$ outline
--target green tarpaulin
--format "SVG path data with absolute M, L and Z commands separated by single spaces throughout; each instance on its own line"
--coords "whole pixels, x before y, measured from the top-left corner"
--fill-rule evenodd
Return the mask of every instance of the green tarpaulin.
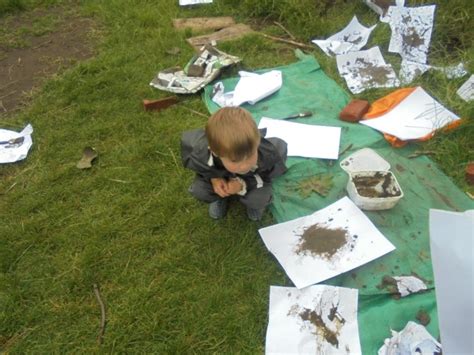
M 359 312 L 358 317 L 363 354 L 374 354 L 382 345 L 384 339 L 391 336 L 390 329 L 401 330 L 410 319 L 416 321 L 416 313 L 422 309 L 430 315 L 431 321 L 426 329 L 435 337 L 439 335 L 433 277 L 429 245 L 428 223 L 429 209 L 434 208 L 455 211 L 462 211 L 473 208 L 473 202 L 459 190 L 448 177 L 443 174 L 429 158 L 423 156 L 412 159 L 407 158 L 414 150 L 410 147 L 399 149 L 391 147 L 379 132 L 363 125 L 344 122 L 338 119 L 338 114 L 351 98 L 333 80 L 326 76 L 313 56 L 306 55 L 299 51 L 295 51 L 299 61 L 293 64 L 272 69 L 282 70 L 283 86 L 278 92 L 254 105 L 246 104 L 242 106 L 251 112 L 258 123 L 261 117 L 279 118 L 305 111 L 312 111 L 314 116 L 296 122 L 342 127 L 340 151 L 353 144 L 335 163 L 318 159 L 288 158 L 289 171 L 274 182 L 274 199 L 271 212 L 279 223 L 313 213 L 345 196 L 348 176 L 338 164 L 343 158 L 364 147 L 372 148 L 389 163 L 404 193 L 404 197 L 393 209 L 375 212 L 365 212 L 374 225 L 396 246 L 396 250 L 365 265 L 326 281 L 325 284 L 359 289 Z M 428 284 L 428 291 L 397 300 L 380 284 L 384 276 L 416 275 Z M 309 196 L 300 194 L 295 186 L 308 177 L 328 174 L 332 177 L 333 185 L 325 198 L 313 192 Z M 213 87 L 207 86 L 204 93 L 204 100 L 211 113 L 220 108 L 209 98 Z M 223 79 L 226 91 L 231 91 L 236 85 L 238 78 Z

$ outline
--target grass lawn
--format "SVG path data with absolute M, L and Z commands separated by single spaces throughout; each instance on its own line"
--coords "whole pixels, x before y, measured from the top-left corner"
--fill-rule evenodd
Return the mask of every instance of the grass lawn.
M 109 352 L 126 353 L 259 353 L 263 351 L 267 318 L 269 285 L 292 285 L 274 258 L 267 251 L 257 233 L 257 227 L 274 222 L 268 213 L 260 224 L 248 221 L 243 207 L 234 204 L 225 219 L 217 222 L 208 219 L 207 206 L 193 199 L 186 190 L 194 175 L 180 166 L 179 138 L 182 131 L 203 126 L 207 119 L 188 110 L 207 113 L 199 95 L 180 97 L 181 103 L 159 113 L 144 113 L 141 101 L 170 95 L 147 85 L 159 69 L 186 64 L 194 52 L 184 40 L 193 33 L 175 31 L 170 19 L 181 17 L 230 15 L 269 34 L 281 36 L 286 34 L 272 21 L 281 21 L 301 42 L 308 43 L 311 38 L 325 38 L 343 28 L 356 13 L 364 25 L 377 23 L 377 16 L 360 1 L 214 0 L 215 4 L 180 9 L 176 0 L 157 1 L 93 0 L 75 1 L 0 0 L 0 13 L 3 19 L 12 19 L 37 7 L 73 9 L 96 23 L 94 57 L 63 70 L 25 98 L 31 103 L 11 116 L 0 116 L 0 127 L 19 130 L 29 121 L 34 127 L 34 144 L 27 159 L 19 163 L 0 166 L 0 352 L 23 353 Z M 462 101 L 454 92 L 467 78 L 448 80 L 439 72 L 427 72 L 414 83 L 422 86 L 455 113 L 467 119 L 465 124 L 455 131 L 439 135 L 419 148 L 437 152 L 434 158 L 441 168 L 463 191 L 469 188 L 464 180 L 464 167 L 474 154 L 474 105 Z M 474 72 L 474 52 L 472 26 L 474 2 L 468 0 L 408 1 L 409 5 L 436 3 L 435 28 L 429 57 L 432 64 L 452 66 L 464 60 L 470 72 Z M 296 61 L 291 47 L 254 35 L 218 46 L 226 52 L 243 58 L 242 68 L 253 69 L 287 64 Z M 378 25 L 367 46 L 379 44 L 387 61 L 399 69 L 400 57 L 386 52 L 390 36 L 388 25 Z M 93 284 L 98 284 L 107 307 L 107 322 L 103 345 L 97 345 L 101 311 L 93 292 Z M 19 40 L 22 30 L 0 29 L 0 50 L 30 45 Z M 345 88 L 345 84 L 337 72 L 335 62 L 315 47 L 312 51 L 327 74 Z M 80 170 L 75 167 L 85 146 L 94 146 L 100 155 L 91 170 Z M 50 17 L 32 27 L 36 36 L 55 30 L 58 19 Z M 373 101 L 391 90 L 372 90 L 356 96 Z M 182 51 L 176 56 L 166 54 L 166 50 L 178 46 Z M 236 74 L 234 69 L 223 73 L 227 76 Z

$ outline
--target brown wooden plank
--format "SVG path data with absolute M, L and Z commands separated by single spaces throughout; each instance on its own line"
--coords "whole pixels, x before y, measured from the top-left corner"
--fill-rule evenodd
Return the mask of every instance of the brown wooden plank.
M 205 35 L 188 38 L 187 41 L 189 43 L 194 47 L 198 49 L 204 45 L 212 43 L 213 41 L 218 42 L 230 40 L 235 39 L 242 37 L 247 34 L 254 32 L 248 25 L 242 24 L 237 24 L 232 26 L 224 28 L 218 31 L 208 35 Z
M 197 17 L 195 18 L 183 18 L 173 19 L 173 26 L 178 29 L 183 29 L 190 28 L 193 30 L 218 30 L 227 27 L 235 25 L 235 20 L 231 17 Z

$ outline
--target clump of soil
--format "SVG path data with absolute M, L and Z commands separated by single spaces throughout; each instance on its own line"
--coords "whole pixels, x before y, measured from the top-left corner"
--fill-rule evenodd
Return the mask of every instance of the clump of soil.
M 319 224 L 314 224 L 304 231 L 304 232 L 300 237 L 300 242 L 296 251 L 299 254 L 305 254 L 310 253 L 311 255 L 324 257 L 329 259 L 348 242 L 347 231 L 341 228 L 332 229 Z
M 389 172 L 377 172 L 374 174 L 370 173 L 359 174 L 352 177 L 353 182 L 359 195 L 365 197 L 378 198 L 393 197 L 400 196 L 401 192 L 398 188 L 392 174 Z
M 417 313 L 416 318 L 420 323 L 421 324 L 424 326 L 428 325 L 430 323 L 431 319 L 428 313 L 424 309 L 420 309 Z
M 303 321 L 308 321 L 313 324 L 316 328 L 318 333 L 320 333 L 325 340 L 332 345 L 338 348 L 339 344 L 338 337 L 338 333 L 328 328 L 324 322 L 322 318 L 321 314 L 319 314 L 315 311 L 304 307 L 304 310 L 298 314 Z
M 377 287 L 379 289 L 386 289 L 391 295 L 392 293 L 392 297 L 396 299 L 400 299 L 401 297 L 399 291 L 398 292 L 397 282 L 394 278 L 388 275 L 384 275 L 381 282 Z

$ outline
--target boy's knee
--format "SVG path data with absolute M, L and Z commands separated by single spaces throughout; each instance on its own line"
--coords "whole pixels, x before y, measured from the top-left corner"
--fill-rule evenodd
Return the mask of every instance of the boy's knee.
M 195 179 L 191 185 L 188 189 L 192 196 L 201 201 L 209 203 L 217 200 L 219 198 L 218 197 L 213 190 L 211 185 L 209 182 L 199 179 Z
M 268 142 L 269 140 L 275 147 L 279 155 L 283 160 L 284 161 L 286 161 L 287 157 L 287 143 L 283 140 L 279 138 L 275 137 L 271 137 L 273 138 L 268 138 Z
M 243 197 L 239 200 L 247 207 L 253 209 L 262 209 L 268 206 L 272 201 L 272 189 L 271 185 L 265 185 L 264 187 L 256 189 L 250 191 Z

